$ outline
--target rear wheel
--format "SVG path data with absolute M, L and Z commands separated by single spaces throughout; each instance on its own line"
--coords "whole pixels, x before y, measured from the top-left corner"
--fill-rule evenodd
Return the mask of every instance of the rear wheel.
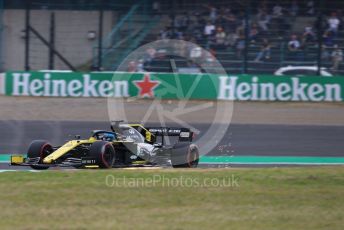
M 30 145 L 27 153 L 27 157 L 30 159 L 38 158 L 37 164 L 43 164 L 43 159 L 54 151 L 52 146 L 51 145 L 51 144 L 46 141 L 40 140 L 36 141 L 33 141 Z M 49 168 L 49 166 L 40 166 L 32 165 L 31 168 L 38 170 L 44 170 Z
M 174 148 L 172 152 L 171 159 L 172 166 L 175 168 L 195 168 L 198 166 L 199 158 L 199 151 L 197 145 L 193 144 L 185 143 L 178 143 Z
M 97 141 L 92 144 L 90 148 L 90 157 L 94 158 L 96 160 L 96 164 L 101 168 L 112 168 L 113 164 L 115 160 L 115 150 L 113 146 L 110 142 L 102 141 Z

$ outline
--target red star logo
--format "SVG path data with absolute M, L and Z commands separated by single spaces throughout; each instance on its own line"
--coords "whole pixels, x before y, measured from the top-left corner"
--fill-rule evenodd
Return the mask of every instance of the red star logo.
M 150 79 L 150 75 L 148 74 L 146 74 L 143 79 L 144 80 L 138 81 L 140 80 L 133 81 L 135 85 L 139 90 L 139 96 L 142 97 L 154 97 L 154 91 L 153 91 L 160 83 L 160 81 L 155 81 Z

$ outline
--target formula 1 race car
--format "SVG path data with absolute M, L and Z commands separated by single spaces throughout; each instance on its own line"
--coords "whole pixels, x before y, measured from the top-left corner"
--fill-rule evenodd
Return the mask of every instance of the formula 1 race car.
M 11 165 L 20 166 L 29 166 L 35 169 L 42 170 L 54 166 L 63 166 L 79 168 L 106 168 L 136 166 L 169 166 L 185 168 L 192 168 L 197 167 L 199 159 L 199 151 L 196 145 L 192 144 L 193 138 L 193 133 L 187 128 L 157 127 L 145 127 L 140 124 L 121 124 L 122 121 L 111 122 L 111 131 L 99 130 L 93 130 L 90 138 L 83 140 L 77 135 L 75 140 L 71 140 L 61 146 L 52 146 L 49 142 L 41 140 L 36 140 L 31 143 L 27 152 L 27 157 L 16 155 L 11 156 Z

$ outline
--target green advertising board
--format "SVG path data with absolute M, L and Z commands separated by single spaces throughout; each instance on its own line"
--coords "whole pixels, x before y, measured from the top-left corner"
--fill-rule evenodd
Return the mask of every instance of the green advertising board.
M 344 79 L 340 77 L 297 77 L 265 75 L 227 75 L 193 74 L 153 73 L 128 73 L 124 72 L 110 73 L 55 73 L 33 72 L 7 72 L 4 76 L 3 83 L 5 94 L 11 96 L 33 96 L 64 97 L 137 97 L 171 99 L 192 99 L 258 101 L 330 101 L 342 101 L 344 96 L 343 93 Z

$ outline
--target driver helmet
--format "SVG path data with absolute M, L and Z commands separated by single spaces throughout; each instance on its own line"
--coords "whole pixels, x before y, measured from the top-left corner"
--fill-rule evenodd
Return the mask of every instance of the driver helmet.
M 103 139 L 106 141 L 113 141 L 115 139 L 115 135 L 110 133 L 106 133 L 103 135 Z

